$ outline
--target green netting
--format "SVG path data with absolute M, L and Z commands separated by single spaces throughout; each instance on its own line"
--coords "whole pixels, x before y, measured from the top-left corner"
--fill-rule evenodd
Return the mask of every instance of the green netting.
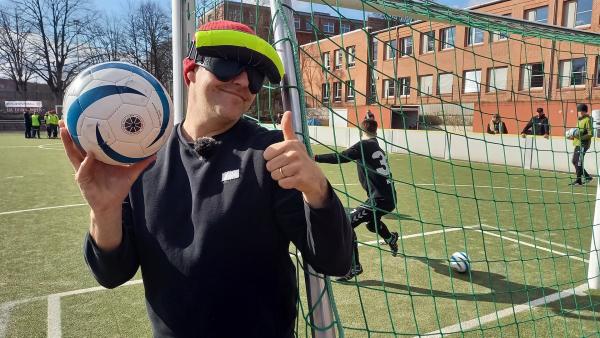
M 335 320 L 326 327 L 313 327 L 310 319 L 314 309 L 307 304 L 301 257 L 294 251 L 301 296 L 296 332 L 301 337 L 335 328 L 337 336 L 359 337 L 410 336 L 597 336 L 600 329 L 595 308 L 600 304 L 600 292 L 589 289 L 588 265 L 594 215 L 597 178 L 585 186 L 569 186 L 575 177 L 572 162 L 573 146 L 563 133 L 577 124 L 575 104 L 586 103 L 591 110 L 600 109 L 600 82 L 598 22 L 591 15 L 591 0 L 578 0 L 575 6 L 561 2 L 548 1 L 547 17 L 531 23 L 521 18 L 534 18 L 514 1 L 498 1 L 469 12 L 426 1 L 348 1 L 277 4 L 274 21 L 266 2 L 205 2 L 197 11 L 198 20 L 228 19 L 245 22 L 276 45 L 288 43 L 293 46 L 295 67 L 286 71 L 297 75 L 298 87 L 285 89 L 299 94 L 303 119 L 302 134 L 311 153 L 339 152 L 360 140 L 359 123 L 370 109 L 380 123 L 378 138 L 391 170 L 389 176 L 396 189 L 396 209 L 381 219 L 393 231 L 400 233 L 399 255 L 393 258 L 379 234 L 370 232 L 362 225 L 356 228 L 364 272 L 351 282 L 341 283 L 327 279 L 328 294 Z M 367 199 L 353 164 L 321 165 L 339 197 L 350 210 Z M 277 115 L 281 110 L 279 87 L 265 87 L 250 115 L 271 127 L 277 127 Z M 519 135 L 539 107 L 544 109 L 549 119 L 551 137 Z M 471 270 L 461 275 L 450 268 L 450 256 L 460 250 L 470 255 Z M 489 120 L 498 112 L 508 128 L 508 134 L 486 134 Z M 583 162 L 588 172 L 597 175 L 597 153 L 594 141 Z M 288 40 L 273 41 L 273 22 L 285 24 Z M 299 45 L 297 36 L 314 42 Z M 290 10 L 296 19 L 282 15 Z

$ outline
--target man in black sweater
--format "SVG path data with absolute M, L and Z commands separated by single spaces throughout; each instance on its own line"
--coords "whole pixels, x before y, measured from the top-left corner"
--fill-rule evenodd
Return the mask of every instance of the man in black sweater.
M 549 127 L 549 123 L 548 119 L 544 113 L 543 108 L 539 107 L 536 112 L 537 112 L 537 116 L 533 116 L 527 124 L 523 129 L 521 133 L 521 137 L 526 137 L 527 134 L 534 135 L 543 135 L 544 138 L 549 138 L 550 129 Z
M 361 122 L 361 126 L 364 136 L 360 141 L 339 154 L 335 153 L 315 155 L 315 161 L 321 163 L 344 163 L 356 161 L 359 180 L 363 188 L 367 193 L 368 199 L 362 204 L 353 210 L 350 215 L 352 229 L 365 222 L 368 230 L 381 236 L 390 247 L 393 257 L 397 254 L 398 248 L 397 241 L 399 235 L 395 232 L 390 232 L 386 225 L 380 219 L 395 208 L 395 191 L 385 153 L 380 147 L 376 138 L 378 125 L 376 120 L 368 118 Z M 351 270 L 338 281 L 347 281 L 362 273 L 363 269 L 360 263 L 356 233 L 353 231 L 354 264 Z
M 299 249 L 305 262 L 319 272 L 331 275 L 343 275 L 351 266 L 351 229 L 342 205 L 320 169 L 308 155 L 304 146 L 295 136 L 290 111 L 283 114 L 282 132 L 270 131 L 240 117 L 249 109 L 266 76 L 272 83 L 279 83 L 283 74 L 283 66 L 274 49 L 246 26 L 235 22 L 216 21 L 201 26 L 196 34 L 195 48 L 184 62 L 184 75 L 189 87 L 187 114 L 184 122 L 176 126 L 162 149 L 153 157 L 129 166 L 112 166 L 96 161 L 91 153 L 85 156 L 73 144 L 65 128 L 60 130 L 66 151 L 76 171 L 76 180 L 91 209 L 91 223 L 84 247 L 85 259 L 93 275 L 101 285 L 112 289 L 131 279 L 140 267 L 143 277 L 147 308 L 155 337 L 293 337 L 298 294 L 295 268 L 289 254 L 290 242 Z M 248 47 L 235 47 L 242 38 Z

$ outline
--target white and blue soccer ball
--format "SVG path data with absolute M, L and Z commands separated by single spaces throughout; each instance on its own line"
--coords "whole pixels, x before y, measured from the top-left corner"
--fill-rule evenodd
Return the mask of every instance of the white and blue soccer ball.
M 568 128 L 565 134 L 565 135 L 567 139 L 572 139 L 577 136 L 578 136 L 579 132 L 579 129 L 577 128 L 570 128 L 569 130 Z
M 166 141 L 173 128 L 173 117 L 172 102 L 166 90 L 151 74 L 139 67 L 123 62 L 106 62 L 89 67 L 80 73 L 66 90 L 63 102 L 65 124 L 74 142 L 85 151 L 93 153 L 98 160 L 110 164 L 128 164 L 140 161 L 156 153 Z
M 465 252 L 454 252 L 450 258 L 450 267 L 455 271 L 460 273 L 464 273 L 470 270 L 470 260 L 468 256 Z

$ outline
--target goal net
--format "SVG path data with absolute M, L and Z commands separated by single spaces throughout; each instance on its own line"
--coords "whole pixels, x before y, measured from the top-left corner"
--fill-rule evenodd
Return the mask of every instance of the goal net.
M 363 272 L 346 283 L 324 278 L 326 292 L 310 305 L 305 294 L 305 280 L 299 273 L 298 336 L 331 335 L 354 337 L 423 336 L 595 336 L 600 329 L 596 308 L 600 303 L 597 250 L 600 218 L 595 212 L 598 165 L 595 138 L 600 120 L 600 27 L 589 0 L 539 2 L 536 8 L 520 0 L 495 1 L 463 10 L 428 1 L 343 0 L 328 2 L 271 2 L 226 1 L 195 3 L 195 21 L 227 19 L 246 23 L 278 47 L 288 44 L 293 67 L 285 72 L 297 81 L 284 81 L 281 86 L 265 86 L 250 115 L 275 128 L 286 95 L 297 96 L 302 134 L 309 150 L 315 154 L 334 153 L 343 158 L 343 150 L 362 140 L 361 123 L 370 111 L 378 124 L 378 143 L 385 152 L 386 178 L 395 186 L 394 210 L 373 222 L 381 222 L 398 235 L 399 254 L 394 257 L 381 234 L 362 225 L 355 227 Z M 322 164 L 322 169 L 349 211 L 363 203 L 376 208 L 358 181 L 358 171 L 372 171 L 363 157 L 354 163 Z M 322 326 L 315 324 L 315 304 L 327 299 L 333 318 Z M 451 268 L 455 251 L 468 255 L 468 270 L 462 274 Z M 569 185 L 578 179 L 573 162 L 582 166 L 581 185 Z M 564 133 L 578 127 L 577 140 L 567 140 Z M 591 124 L 577 116 L 586 105 Z M 299 256 L 292 250 L 299 269 L 304 269 Z M 284 31 L 283 39 L 275 33 L 277 24 Z

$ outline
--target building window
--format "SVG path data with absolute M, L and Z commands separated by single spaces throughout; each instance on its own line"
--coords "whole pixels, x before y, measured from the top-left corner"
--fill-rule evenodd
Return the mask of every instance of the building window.
M 534 63 L 530 64 L 526 64 L 521 66 L 521 89 L 526 90 L 532 88 L 542 88 L 544 84 L 544 74 L 543 63 Z
M 484 37 L 484 33 L 482 30 L 475 28 L 467 28 L 467 46 L 470 46 L 483 43 Z
M 595 84 L 598 86 L 600 86 L 600 56 L 599 56 L 595 59 L 597 60 L 596 67 L 596 71 Z
M 350 24 L 344 23 L 342 23 L 341 26 L 340 31 L 341 33 L 345 33 L 350 32 L 351 28 Z
M 402 57 L 411 56 L 413 53 L 413 41 L 412 37 L 405 37 L 400 40 L 401 42 L 401 55 Z
M 329 83 L 323 83 L 322 86 L 322 99 L 323 103 L 325 103 L 329 101 L 330 95 L 330 87 Z
M 420 76 L 418 81 L 419 83 L 419 91 L 418 95 L 421 96 L 425 96 L 432 95 L 433 91 L 433 75 L 426 75 L 424 76 Z
M 334 94 L 334 101 L 336 102 L 340 102 L 342 97 L 342 82 L 334 82 L 333 86 Z
M 383 80 L 383 89 L 384 87 L 383 97 L 386 98 L 394 97 L 395 95 L 395 81 L 390 79 L 387 79 Z
M 335 69 L 341 69 L 342 65 L 342 51 L 341 49 L 337 49 L 334 53 L 335 63 Z
M 239 8 L 233 8 L 229 10 L 228 15 L 230 21 L 235 21 L 239 22 L 241 18 L 241 12 Z
M 326 70 L 330 70 L 330 54 L 329 52 L 325 52 L 323 53 L 322 54 L 322 58 L 323 68 L 324 66 Z
M 525 11 L 524 16 L 525 20 L 541 23 L 547 24 L 548 22 L 548 6 L 542 6 L 544 7 L 540 7 L 528 10 Z
M 313 25 L 313 24 L 310 19 L 311 18 L 307 18 L 305 25 L 305 30 L 310 31 L 312 31 Z
M 348 67 L 354 67 L 355 65 L 355 55 L 356 51 L 355 46 L 351 46 L 346 48 L 347 66 Z
M 508 32 L 504 31 L 502 32 L 493 32 L 492 35 L 492 40 L 493 42 L 507 40 L 509 36 Z M 511 17 L 511 13 L 502 15 L 504 17 Z
M 353 101 L 355 96 L 354 83 L 356 82 L 353 80 L 348 80 L 350 81 L 346 81 L 346 92 L 345 90 L 346 96 L 346 101 Z
M 445 73 L 443 74 L 439 74 L 438 77 L 438 94 L 452 94 L 453 90 L 453 74 L 449 73 Z
M 377 96 L 376 79 L 372 78 L 371 81 L 370 90 L 369 94 L 368 103 L 375 103 L 377 100 Z
M 498 68 L 490 68 L 488 71 L 488 92 L 495 92 L 499 90 L 505 90 L 507 83 L 507 67 L 500 67 Z
M 592 14 L 592 4 L 593 0 L 578 0 L 576 1 L 570 1 L 564 3 L 563 18 L 563 25 L 570 28 L 589 25 L 591 24 Z
M 300 30 L 301 26 L 301 22 L 299 17 L 294 17 L 294 25 L 296 30 Z
M 559 70 L 559 87 L 562 88 L 572 86 L 578 86 L 585 85 L 586 75 L 586 58 L 578 58 L 576 59 L 566 60 L 560 61 Z
M 410 94 L 410 77 L 403 77 L 398 79 L 399 91 L 399 95 L 402 96 L 409 96 Z
M 331 34 L 335 33 L 334 32 L 334 23 L 329 21 L 328 21 L 323 24 L 323 32 Z
M 371 46 L 371 53 L 373 65 L 375 66 L 377 65 L 378 49 L 378 42 L 377 40 L 373 40 Z
M 395 40 L 391 40 L 385 43 L 385 60 L 391 60 L 395 59 L 396 55 L 397 47 L 397 41 Z
M 463 92 L 466 93 L 477 93 L 480 91 L 481 75 L 481 70 L 468 70 L 464 72 L 464 85 Z
M 429 31 L 421 34 L 421 52 L 422 54 L 426 53 L 433 52 L 435 48 L 434 32 L 433 31 Z
M 455 42 L 455 34 L 456 28 L 454 27 L 449 27 L 440 30 L 440 36 L 441 44 L 440 48 L 443 50 L 450 49 L 454 48 Z

